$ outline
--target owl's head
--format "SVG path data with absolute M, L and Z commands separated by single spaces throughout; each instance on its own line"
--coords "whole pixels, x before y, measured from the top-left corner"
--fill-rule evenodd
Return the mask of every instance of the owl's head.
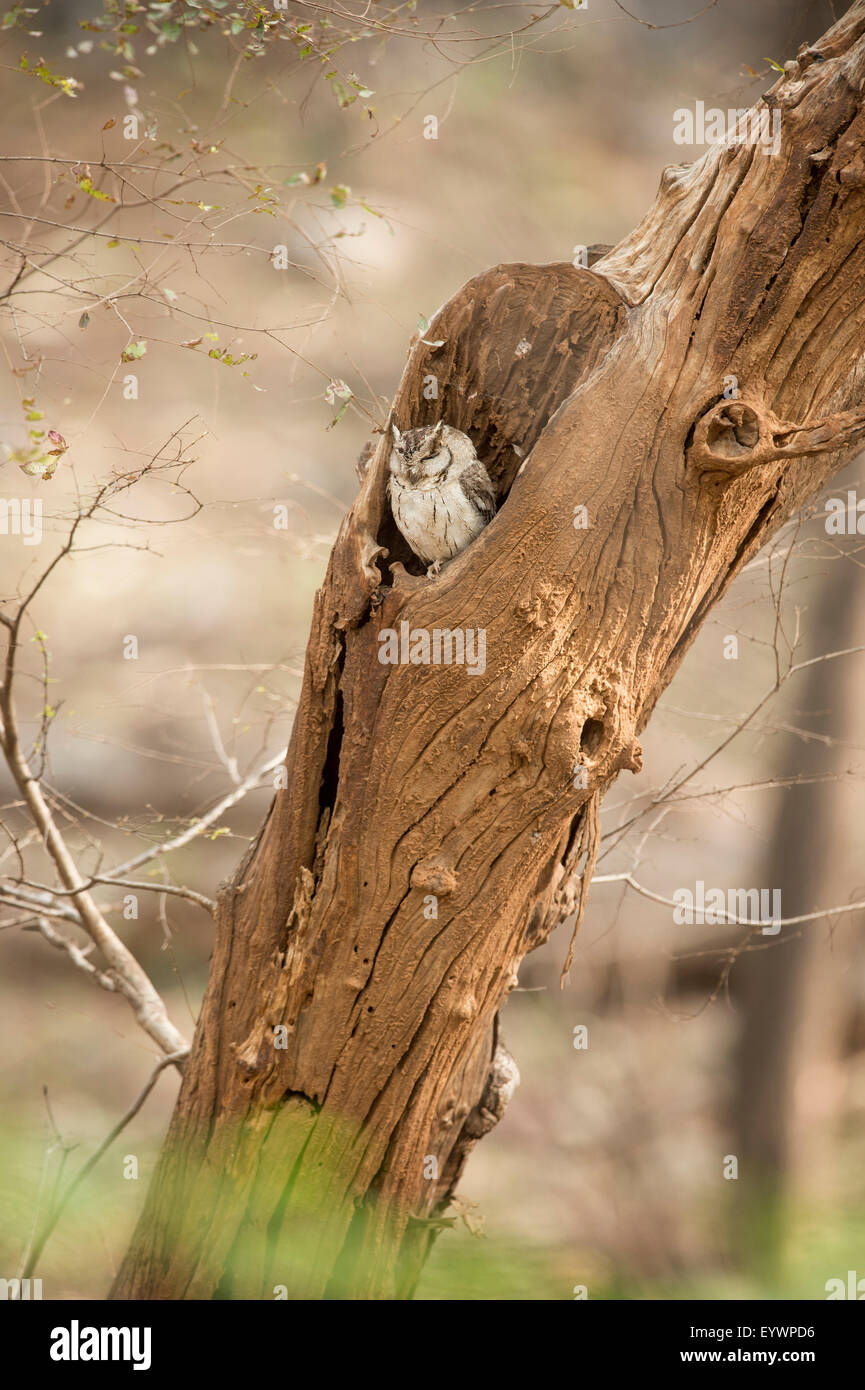
M 390 457 L 390 471 L 395 477 L 415 487 L 425 480 L 435 480 L 446 470 L 453 458 L 447 438 L 452 432 L 441 419 L 435 425 L 416 428 L 402 433 L 393 422 L 392 427 L 393 446 Z

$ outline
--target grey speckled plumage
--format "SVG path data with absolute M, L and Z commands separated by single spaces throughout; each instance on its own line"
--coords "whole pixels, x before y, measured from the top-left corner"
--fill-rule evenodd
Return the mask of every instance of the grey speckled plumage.
M 403 434 L 393 425 L 393 446 L 390 458 L 389 496 L 396 524 L 415 554 L 428 566 L 428 573 L 437 575 L 442 565 L 459 553 L 478 536 L 496 513 L 495 490 L 484 465 L 477 457 L 473 444 L 467 435 L 439 421 L 436 425 L 409 430 Z

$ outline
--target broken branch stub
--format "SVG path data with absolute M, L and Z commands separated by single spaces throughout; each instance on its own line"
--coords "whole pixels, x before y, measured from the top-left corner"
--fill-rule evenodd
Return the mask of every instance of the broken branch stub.
M 751 468 L 785 459 L 800 458 L 835 451 L 855 445 L 865 438 L 865 411 L 845 411 L 803 424 L 781 421 L 760 402 L 737 399 L 723 401 L 711 408 L 697 423 L 688 456 L 689 463 L 700 471 L 726 473 L 734 477 Z

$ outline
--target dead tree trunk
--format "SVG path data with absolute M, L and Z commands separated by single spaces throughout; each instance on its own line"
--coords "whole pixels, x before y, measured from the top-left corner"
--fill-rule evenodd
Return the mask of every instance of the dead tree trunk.
M 865 374 L 860 367 L 865 319 L 865 0 L 861 0 L 814 48 L 803 49 L 757 110 L 780 113 L 780 153 L 768 154 L 750 132 L 689 166 L 665 170 L 656 203 L 636 231 L 589 271 L 566 264 L 500 266 L 469 283 L 445 306 L 411 354 L 393 409 L 402 428 L 442 418 L 470 434 L 498 485 L 500 515 L 436 580 L 414 574 L 385 504 L 387 439 L 380 441 L 316 599 L 302 695 L 288 757 L 288 789 L 277 794 L 255 844 L 222 896 L 210 982 L 170 1132 L 137 1231 L 113 1290 L 114 1298 L 272 1297 L 278 1283 L 293 1297 L 400 1297 L 409 1294 L 470 1147 L 499 1117 L 515 1076 L 497 1037 L 496 1011 L 516 981 L 520 960 L 574 910 L 591 876 L 599 800 L 621 770 L 640 767 L 639 734 L 709 611 L 747 560 L 842 464 L 865 431 Z M 458 664 L 381 664 L 379 633 L 400 628 L 486 631 L 486 670 L 473 674 Z M 424 399 L 424 379 L 437 378 L 438 400 Z

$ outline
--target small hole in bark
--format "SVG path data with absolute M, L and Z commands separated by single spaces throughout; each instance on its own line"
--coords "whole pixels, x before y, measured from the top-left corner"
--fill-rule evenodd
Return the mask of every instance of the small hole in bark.
M 367 1012 L 371 1014 L 374 1010 L 373 1006 L 367 1006 Z
M 595 719 L 590 719 L 585 722 L 581 735 L 580 744 L 581 751 L 590 754 L 594 753 L 600 744 L 604 731 L 603 721 Z
M 332 809 L 335 803 L 338 785 L 341 745 L 343 737 L 343 695 L 338 689 L 332 725 L 329 733 L 326 754 L 319 791 L 319 804 L 322 811 L 326 808 Z

